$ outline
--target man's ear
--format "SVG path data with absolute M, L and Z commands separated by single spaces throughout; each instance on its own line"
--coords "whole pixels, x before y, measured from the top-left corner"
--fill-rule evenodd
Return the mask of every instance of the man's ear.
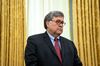
M 46 23 L 47 27 L 48 27 L 50 23 L 49 22 L 48 20 Z

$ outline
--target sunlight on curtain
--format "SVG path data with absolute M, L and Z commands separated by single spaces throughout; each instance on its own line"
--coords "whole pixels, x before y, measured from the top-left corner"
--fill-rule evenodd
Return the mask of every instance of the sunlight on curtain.
M 68 2 L 69 4 L 68 0 L 31 0 L 27 1 L 27 13 L 26 11 L 27 15 L 28 20 L 27 18 L 28 30 L 28 36 L 35 34 L 40 33 L 45 31 L 43 23 L 44 17 L 49 11 L 58 10 L 63 12 L 65 16 L 65 20 L 66 24 L 64 27 L 64 31 L 62 35 L 63 36 L 68 37 L 66 38 L 70 39 L 70 29 L 69 14 L 69 6 Z

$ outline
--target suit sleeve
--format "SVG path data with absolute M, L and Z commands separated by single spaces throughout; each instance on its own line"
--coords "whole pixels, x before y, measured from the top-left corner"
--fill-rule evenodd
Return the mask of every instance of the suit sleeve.
M 32 37 L 29 37 L 27 41 L 27 44 L 25 50 L 25 62 L 26 66 L 37 66 L 37 56 L 36 53 L 37 55 L 36 50 L 36 46 L 34 42 L 33 43 L 34 39 L 33 41 Z

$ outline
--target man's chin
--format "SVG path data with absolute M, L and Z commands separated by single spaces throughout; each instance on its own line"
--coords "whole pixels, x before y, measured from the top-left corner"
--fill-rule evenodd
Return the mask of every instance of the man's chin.
M 61 35 L 62 33 L 63 32 L 58 32 L 58 35 Z

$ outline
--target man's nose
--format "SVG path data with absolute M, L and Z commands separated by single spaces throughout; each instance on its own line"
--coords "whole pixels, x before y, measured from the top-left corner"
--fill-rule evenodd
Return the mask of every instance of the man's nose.
M 61 23 L 58 25 L 61 27 L 63 27 L 63 24 Z

